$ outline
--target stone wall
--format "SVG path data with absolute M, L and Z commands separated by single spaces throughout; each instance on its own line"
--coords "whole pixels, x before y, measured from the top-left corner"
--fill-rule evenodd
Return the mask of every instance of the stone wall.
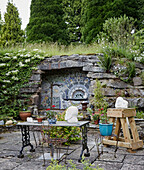
M 45 103 L 45 107 L 49 106 L 52 102 L 50 89 L 51 89 L 50 83 L 51 84 L 53 83 L 57 85 L 52 89 L 54 94 L 53 94 L 52 98 L 56 93 L 55 92 L 61 92 L 57 94 L 61 94 L 62 99 L 57 101 L 57 103 L 62 101 L 60 109 L 64 109 L 71 104 L 71 100 L 65 100 L 72 97 L 81 96 L 86 97 L 88 102 L 91 95 L 93 95 L 93 89 L 96 78 L 102 83 L 103 91 L 109 103 L 109 107 L 113 107 L 117 97 L 121 96 L 129 102 L 129 107 L 137 106 L 142 109 L 144 108 L 144 86 L 141 79 L 138 75 L 144 70 L 144 66 L 140 64 L 136 63 L 136 75 L 138 76 L 133 78 L 133 82 L 130 84 L 123 81 L 114 74 L 115 69 L 119 65 L 113 65 L 113 72 L 109 73 L 106 73 L 105 70 L 100 67 L 98 63 L 99 61 L 98 56 L 103 54 L 81 55 L 75 54 L 70 56 L 54 56 L 50 58 L 45 58 L 45 60 L 40 63 L 37 71 L 34 71 L 32 76 L 29 82 L 29 86 L 27 88 L 21 89 L 21 93 L 27 93 L 39 97 L 39 102 L 37 99 L 39 106 L 44 108 L 44 101 Z M 89 83 L 83 83 L 86 79 Z M 67 80 L 73 77 L 74 80 Z M 129 95 L 125 95 L 126 90 Z M 69 94 L 69 96 L 65 95 Z M 57 79 L 56 77 L 57 74 Z M 71 94 L 70 92 L 71 89 Z M 45 97 L 45 101 L 44 100 Z

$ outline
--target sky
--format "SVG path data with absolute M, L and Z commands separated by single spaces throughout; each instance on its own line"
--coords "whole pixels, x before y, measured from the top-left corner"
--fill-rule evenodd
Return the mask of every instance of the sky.
M 13 4 L 17 7 L 19 14 L 20 19 L 21 17 L 22 23 L 22 27 L 20 28 L 25 29 L 27 24 L 28 24 L 30 15 L 30 8 L 31 0 L 11 0 L 10 2 L 14 1 L 13 2 Z M 4 13 L 6 12 L 6 8 L 8 0 L 0 0 L 0 9 L 2 17 L 2 20 L 4 20 Z

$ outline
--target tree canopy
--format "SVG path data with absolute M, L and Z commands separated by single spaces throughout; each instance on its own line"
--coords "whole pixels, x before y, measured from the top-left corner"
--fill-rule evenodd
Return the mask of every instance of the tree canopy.
M 44 1 L 38 0 L 32 0 L 30 9 L 31 9 L 29 24 L 28 24 L 26 29 L 27 33 L 27 41 L 43 41 L 58 42 L 64 44 L 68 43 L 67 42 L 66 28 L 66 24 L 63 19 L 63 13 L 64 15 L 62 8 L 62 0 L 42 0 Z
M 132 0 L 128 1 L 130 0 L 86 0 L 84 1 L 88 4 L 87 5 L 84 15 L 84 22 L 85 24 L 83 28 L 82 35 L 82 41 L 88 43 L 94 42 L 98 34 L 101 30 L 102 32 L 103 24 L 107 18 L 118 17 L 123 16 L 125 15 L 129 17 L 133 17 L 135 19 L 139 19 L 142 21 L 142 18 L 140 19 L 140 11 L 142 14 L 142 11 L 139 3 L 137 2 L 139 1 Z M 142 22 L 137 22 L 137 27 L 139 27 L 141 23 Z M 141 5 L 142 4 L 142 0 L 138 0 L 141 1 Z
M 8 2 L 5 15 L 4 16 L 4 20 L 5 20 L 2 25 L 1 28 L 1 32 L 0 43 L 2 46 L 15 45 L 17 43 L 23 42 L 24 40 L 24 32 L 21 28 L 21 19 L 19 18 L 19 14 L 17 9 L 14 5 L 13 3 Z

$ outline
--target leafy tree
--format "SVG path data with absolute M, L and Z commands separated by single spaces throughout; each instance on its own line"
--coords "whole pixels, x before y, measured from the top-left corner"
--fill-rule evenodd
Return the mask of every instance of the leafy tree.
M 58 42 L 64 44 L 68 43 L 67 42 L 66 28 L 66 24 L 63 19 L 62 0 L 32 0 L 30 9 L 31 9 L 30 19 L 29 24 L 28 24 L 26 29 L 27 31 L 27 41 L 41 41 L 54 42 Z
M 107 34 L 113 41 L 115 43 L 118 45 L 123 46 L 121 47 L 126 48 L 128 44 L 129 45 L 132 45 L 133 40 L 132 33 L 131 33 L 134 29 L 135 31 L 135 24 L 136 20 L 133 20 L 135 19 L 131 17 L 127 17 L 126 15 L 122 16 L 118 17 L 120 18 L 111 18 L 107 19 L 103 25 L 103 29 Z
M 1 36 L 0 43 L 2 46 L 15 45 L 17 43 L 23 42 L 24 40 L 24 32 L 25 31 L 21 30 L 21 19 L 19 18 L 19 14 L 17 9 L 14 5 L 13 3 L 8 2 L 6 10 L 7 11 L 4 16 L 4 18 L 5 22 L 3 24 L 1 28 Z
M 97 39 L 97 35 L 101 30 L 102 32 L 103 24 L 107 18 L 118 17 L 125 15 L 124 14 L 129 17 L 133 17 L 135 19 L 139 19 L 139 17 L 140 5 L 138 5 L 138 2 L 134 0 L 86 0 L 84 1 L 88 4 L 86 9 L 84 13 L 84 22 L 85 24 L 82 30 L 82 41 L 88 43 L 90 43 L 96 40 Z M 138 0 L 141 1 L 143 0 Z M 137 25 L 138 27 L 138 22 Z
M 63 3 L 64 18 L 65 22 L 67 25 L 67 32 L 69 36 L 69 41 L 71 42 L 75 42 L 80 41 L 81 37 L 81 29 L 82 21 L 81 23 L 82 10 L 83 0 L 63 0 L 62 5 Z

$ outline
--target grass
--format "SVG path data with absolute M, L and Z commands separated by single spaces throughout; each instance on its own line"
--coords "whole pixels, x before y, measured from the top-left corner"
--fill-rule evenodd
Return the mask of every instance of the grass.
M 92 54 L 101 53 L 102 51 L 103 46 L 101 44 L 97 44 L 95 43 L 90 45 L 80 44 L 72 44 L 68 46 L 62 45 L 58 45 L 58 43 L 37 43 L 33 44 L 25 43 L 25 44 L 14 46 L 8 48 L 4 48 L 0 49 L 0 53 L 15 52 L 20 50 L 25 49 L 28 51 L 32 51 L 33 49 L 37 49 L 42 51 L 46 53 L 48 56 L 49 57 L 56 55 L 64 55 L 81 54 Z

